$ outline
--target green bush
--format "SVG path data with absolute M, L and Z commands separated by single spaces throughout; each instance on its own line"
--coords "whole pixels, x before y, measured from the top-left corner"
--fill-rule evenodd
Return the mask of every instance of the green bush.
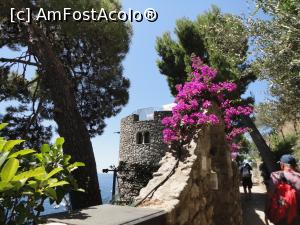
M 48 197 L 51 205 L 55 202 L 58 204 L 63 200 L 64 196 L 72 190 L 83 191 L 78 188 L 71 172 L 84 164 L 80 162 L 70 163 L 71 156 L 63 154 L 62 148 L 64 141 L 62 137 L 57 138 L 55 143 L 51 146 L 47 144 L 42 145 L 39 152 L 32 149 L 25 149 L 19 150 L 15 147 L 22 144 L 25 140 L 10 140 L 0 137 L 0 224 L 6 225 L 27 224 L 33 224 L 39 221 L 40 213 L 44 211 L 43 204 Z M 8 125 L 6 124 L 0 124 L 0 131 Z
M 273 143 L 273 150 L 277 161 L 279 161 L 282 155 L 287 154 L 294 154 L 295 152 L 295 148 L 297 141 L 297 136 L 295 135 L 290 135 L 284 138 L 285 139 L 281 138 L 279 140 L 279 138 L 275 141 Z

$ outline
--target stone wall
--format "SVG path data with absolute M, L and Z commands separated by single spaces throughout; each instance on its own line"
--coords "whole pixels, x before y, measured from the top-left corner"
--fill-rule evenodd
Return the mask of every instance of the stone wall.
M 162 118 L 163 118 L 171 113 L 167 111 L 155 111 L 152 120 L 139 120 L 139 116 L 135 114 L 129 116 L 121 120 L 120 136 L 120 140 L 119 163 L 120 161 L 118 176 L 120 201 L 130 202 L 133 198 L 137 196 L 141 188 L 145 186 L 152 177 L 152 173 L 158 169 L 158 163 L 165 154 L 167 150 L 167 146 L 163 143 L 162 136 L 163 126 L 161 123 Z M 137 137 L 138 134 L 144 135 L 147 131 L 149 135 L 149 143 L 137 143 Z
M 232 162 L 233 174 L 233 181 L 231 190 L 230 195 L 231 195 L 230 197 L 234 200 L 233 203 L 232 208 L 233 208 L 231 217 L 233 221 L 232 222 L 231 224 L 238 225 L 243 225 L 242 209 L 241 202 L 241 198 L 239 190 L 240 180 L 240 175 L 237 163 L 236 162 Z
M 231 161 L 228 147 L 225 139 L 224 124 L 219 125 L 202 129 L 189 146 L 184 146 L 187 153 L 186 157 L 178 159 L 168 152 L 163 158 L 160 163 L 160 167 L 157 172 L 153 174 L 153 179 L 149 181 L 148 185 L 141 190 L 140 194 L 136 199 L 136 204 L 141 207 L 147 207 L 167 210 L 167 216 L 168 224 L 177 225 L 242 225 L 242 217 L 240 203 L 238 175 L 236 166 Z
M 213 195 L 214 199 L 214 221 L 216 225 L 222 225 L 226 224 L 231 225 L 242 225 L 242 214 L 240 202 L 239 185 L 239 178 L 238 169 L 234 162 L 232 162 L 230 154 L 230 150 L 225 140 L 224 124 L 220 124 L 220 125 L 211 129 L 210 137 L 211 141 L 211 152 L 212 168 L 218 175 L 218 190 L 215 190 Z M 215 114 L 219 114 L 218 116 L 220 117 L 220 111 L 216 110 Z
M 213 225 L 213 197 L 211 187 L 211 162 L 209 154 L 211 144 L 209 136 L 209 129 L 205 129 L 205 131 L 202 131 L 197 140 L 185 148 L 188 153 L 187 157 L 179 160 L 170 153 L 166 154 L 161 161 L 161 166 L 147 186 L 141 190 L 140 194 L 136 200 L 137 205 L 141 202 L 140 206 L 158 209 L 164 209 L 169 212 L 167 218 L 168 224 L 177 225 Z M 148 196 L 146 195 L 157 187 L 156 191 Z M 168 180 L 166 176 L 170 176 Z

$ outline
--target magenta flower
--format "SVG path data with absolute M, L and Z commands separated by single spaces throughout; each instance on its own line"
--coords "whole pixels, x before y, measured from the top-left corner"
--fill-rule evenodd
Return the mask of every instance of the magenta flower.
M 185 143 L 188 143 L 197 131 L 197 129 L 206 124 L 215 125 L 219 124 L 223 120 L 225 124 L 226 135 L 226 139 L 232 152 L 237 152 L 239 149 L 239 143 L 234 143 L 237 137 L 248 131 L 248 128 L 244 127 L 235 127 L 235 123 L 233 120 L 238 116 L 242 115 L 249 116 L 253 111 L 253 107 L 249 106 L 234 106 L 231 101 L 231 100 L 226 97 L 228 93 L 235 91 L 237 89 L 237 85 L 232 82 L 215 82 L 214 80 L 217 75 L 217 71 L 203 63 L 199 57 L 192 57 L 192 67 L 194 71 L 191 74 L 191 80 L 181 85 L 176 85 L 176 89 L 178 93 L 175 99 L 176 105 L 172 109 L 172 116 L 167 117 L 162 120 L 162 124 L 166 127 L 163 131 L 163 138 L 165 143 L 175 146 L 179 146 Z M 208 113 L 213 101 L 220 107 L 222 114 L 221 119 L 216 115 Z
M 211 124 L 215 125 L 220 123 L 218 122 L 220 122 L 218 117 L 216 115 L 212 114 L 208 116 L 208 120 Z
M 204 100 L 202 104 L 202 106 L 204 109 L 208 109 L 212 104 L 211 101 L 207 100 Z
M 167 142 L 167 144 L 172 142 L 173 141 L 178 141 L 179 139 L 179 138 L 176 133 L 176 132 L 170 129 L 164 129 L 163 132 L 163 139 L 166 144 Z
M 191 109 L 196 110 L 198 109 L 199 105 L 198 101 L 195 99 L 193 99 L 189 101 L 189 103 L 191 107 Z

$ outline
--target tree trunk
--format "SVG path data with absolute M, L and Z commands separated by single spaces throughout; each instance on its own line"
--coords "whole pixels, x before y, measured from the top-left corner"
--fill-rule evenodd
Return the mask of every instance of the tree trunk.
M 277 169 L 275 161 L 275 158 L 272 152 L 266 143 L 264 139 L 254 123 L 250 117 L 245 117 L 245 121 L 248 127 L 251 129 L 250 134 L 250 135 L 258 150 L 259 151 L 263 161 L 264 162 L 269 173 L 270 173 L 276 170 Z
M 76 170 L 74 174 L 80 188 L 85 189 L 85 193 L 79 192 L 71 192 L 71 203 L 73 209 L 79 209 L 101 204 L 102 202 L 100 193 L 95 160 L 89 134 L 82 118 L 77 108 L 75 96 L 73 92 L 73 88 L 71 83 L 67 76 L 67 73 L 62 63 L 55 53 L 49 41 L 40 27 L 33 23 L 27 25 L 33 41 L 29 41 L 29 49 L 32 54 L 36 56 L 40 63 L 43 71 L 42 78 L 43 82 L 49 90 L 54 106 L 54 119 L 58 125 L 58 131 L 59 135 L 65 138 L 64 152 L 71 155 L 73 160 L 84 162 L 86 166 Z

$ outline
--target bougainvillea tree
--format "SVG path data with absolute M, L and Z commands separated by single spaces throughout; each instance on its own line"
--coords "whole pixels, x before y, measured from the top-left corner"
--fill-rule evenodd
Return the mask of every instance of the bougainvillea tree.
M 239 120 L 243 116 L 248 116 L 253 112 L 253 107 L 249 105 L 241 105 L 241 101 L 235 99 L 233 100 L 228 97 L 230 93 L 234 92 L 237 87 L 235 83 L 231 82 L 216 82 L 217 71 L 203 63 L 199 57 L 192 56 L 192 65 L 193 71 L 191 74 L 190 81 L 185 82 L 183 85 L 177 85 L 176 88 L 178 92 L 175 99 L 176 104 L 172 109 L 172 116 L 166 117 L 161 121 L 165 127 L 163 131 L 163 138 L 165 143 L 170 145 L 171 149 L 178 153 L 179 153 L 182 146 L 189 143 L 199 129 L 208 124 L 215 125 L 220 123 L 220 118 L 216 115 L 209 111 L 213 104 L 215 104 L 219 107 L 222 113 L 222 118 L 225 124 L 226 138 L 232 153 L 238 152 L 239 147 L 239 143 L 236 141 L 238 136 L 248 131 L 248 127 L 242 126 Z

